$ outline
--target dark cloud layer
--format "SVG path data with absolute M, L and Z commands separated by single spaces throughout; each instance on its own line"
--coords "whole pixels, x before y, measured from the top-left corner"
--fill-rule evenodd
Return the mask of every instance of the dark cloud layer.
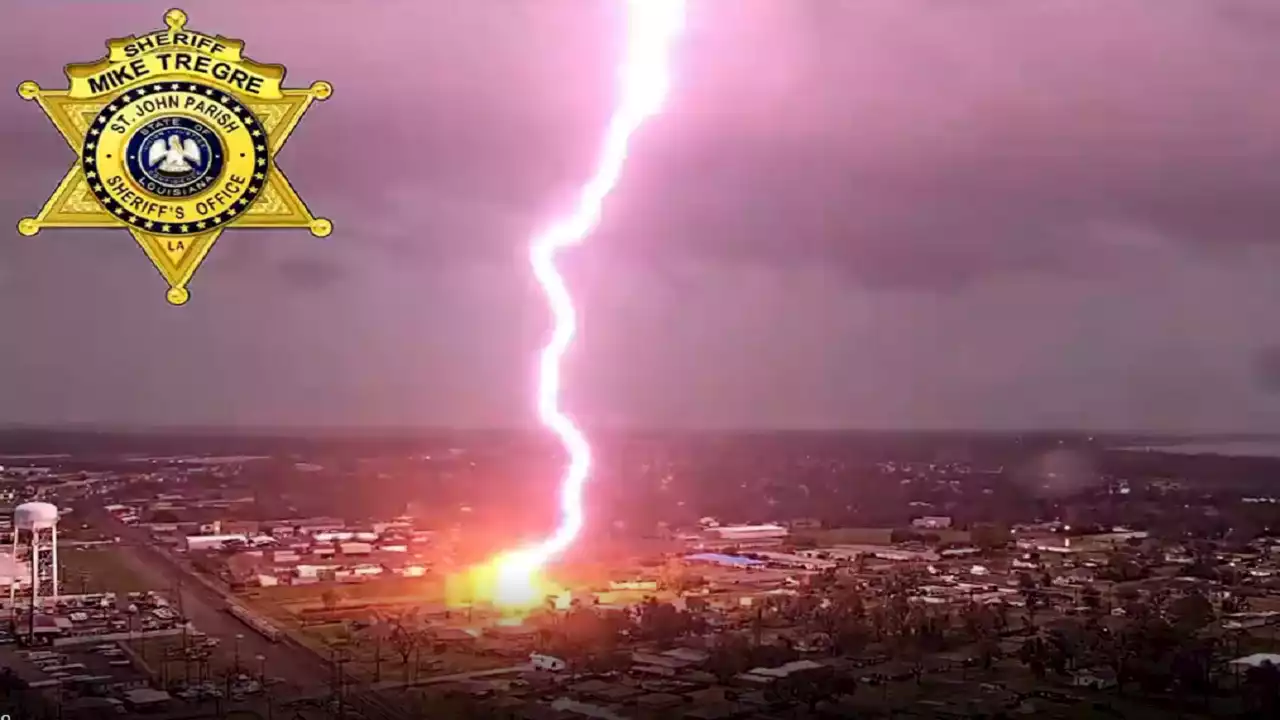
M 585 418 L 599 423 L 788 426 L 1048 426 L 1280 429 L 1280 399 L 1270 390 L 1280 224 L 1280 104 L 1269 80 L 1280 67 L 1280 8 L 1266 0 L 1045 0 L 1016 2 L 694 0 L 668 111 L 645 128 L 599 234 L 565 263 L 584 305 L 582 343 L 571 360 L 571 402 Z M 88 232 L 0 238 L 0 321 L 20 343 L 0 361 L 0 419 L 9 422 L 507 424 L 529 419 L 530 354 L 545 328 L 545 312 L 523 264 L 528 235 L 570 202 L 589 165 L 614 92 L 612 67 L 620 48 L 619 3 L 573 0 L 452 3 L 231 0 L 189 5 L 193 27 L 245 38 L 255 59 L 288 64 L 292 83 L 332 80 L 336 98 L 315 108 L 280 158 L 309 205 L 338 224 L 333 238 L 228 232 L 195 278 L 193 305 L 178 311 L 162 305 L 162 285 L 127 235 Z M 97 55 L 105 38 L 157 25 L 166 2 L 16 2 L 0 35 L 0 81 L 58 83 L 61 64 Z M 0 209 L 14 219 L 35 209 L 73 158 L 36 109 L 12 97 L 0 113 Z

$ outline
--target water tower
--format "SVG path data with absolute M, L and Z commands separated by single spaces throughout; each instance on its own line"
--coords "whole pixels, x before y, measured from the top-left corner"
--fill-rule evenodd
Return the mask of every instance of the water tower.
M 19 505 L 14 511 L 12 557 L 27 564 L 30 568 L 31 608 L 39 607 L 42 599 L 56 600 L 58 596 L 57 570 L 58 566 L 57 527 L 59 512 L 55 505 L 44 502 L 30 502 Z M 14 607 L 17 582 L 10 584 L 10 606 Z

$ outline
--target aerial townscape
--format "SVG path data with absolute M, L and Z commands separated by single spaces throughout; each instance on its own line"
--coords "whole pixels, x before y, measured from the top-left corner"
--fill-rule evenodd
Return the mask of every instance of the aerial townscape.
M 0 720 L 1280 720 L 1280 100 L 1268 68 L 1280 70 L 1280 0 L 225 0 L 172 7 L 169 0 L 1 0 L 0 47 L 9 101 L 0 116 L 0 532 Z
M 1209 446 L 1156 437 L 847 433 L 752 435 L 616 436 L 598 444 L 603 479 L 588 492 L 591 521 L 573 548 L 515 597 L 481 578 L 485 557 L 544 531 L 555 488 L 541 468 L 557 463 L 556 449 L 534 433 L 343 439 L 11 433 L 3 439 L 4 552 L 0 562 L 8 622 L 0 633 L 3 702 L 32 716 L 95 717 L 141 712 L 166 717 L 414 718 L 620 718 L 1065 717 L 1275 717 L 1280 707 L 1280 499 L 1270 487 L 1280 459 L 1232 456 L 1230 438 Z

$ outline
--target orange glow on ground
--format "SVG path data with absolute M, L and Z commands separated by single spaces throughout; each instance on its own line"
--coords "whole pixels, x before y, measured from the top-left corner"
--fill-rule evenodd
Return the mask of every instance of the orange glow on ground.
M 546 607 L 548 597 L 556 598 L 557 607 L 564 602 L 568 595 L 564 589 L 547 577 L 539 563 L 519 552 L 508 552 L 449 576 L 446 580 L 445 592 L 446 606 L 453 608 L 489 606 L 509 617 L 522 617 L 535 610 Z

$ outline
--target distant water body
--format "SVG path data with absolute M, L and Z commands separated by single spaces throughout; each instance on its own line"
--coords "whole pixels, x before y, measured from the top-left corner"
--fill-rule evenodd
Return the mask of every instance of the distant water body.
M 1210 454 L 1243 457 L 1280 457 L 1280 440 L 1239 440 L 1237 441 L 1192 442 L 1163 445 L 1135 446 L 1120 448 L 1121 450 L 1169 453 L 1194 455 L 1199 454 Z

